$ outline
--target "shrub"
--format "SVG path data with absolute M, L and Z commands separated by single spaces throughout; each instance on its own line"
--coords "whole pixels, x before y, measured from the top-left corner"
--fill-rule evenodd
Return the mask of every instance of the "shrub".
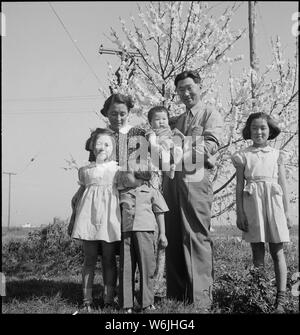
M 56 220 L 56 222 L 47 226 L 47 227 L 30 232 L 25 240 L 21 241 L 16 241 L 12 240 L 3 245 L 2 256 L 3 254 L 3 271 L 7 274 L 15 274 L 21 271 L 33 271 L 40 274 L 47 275 L 51 275 L 63 271 L 67 271 L 72 273 L 81 271 L 81 266 L 83 262 L 83 257 L 80 243 L 77 242 L 70 238 L 67 233 L 67 225 L 65 222 Z

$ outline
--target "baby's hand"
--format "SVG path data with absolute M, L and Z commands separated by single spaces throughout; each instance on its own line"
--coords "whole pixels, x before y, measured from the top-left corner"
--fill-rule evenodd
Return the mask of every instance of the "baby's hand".
M 160 233 L 159 238 L 158 244 L 160 248 L 165 249 L 167 247 L 168 243 L 167 239 L 165 234 L 161 234 Z
M 183 141 L 185 138 L 185 137 L 181 131 L 180 131 L 176 128 L 174 128 L 173 131 L 173 136 L 179 136 Z
M 166 127 L 155 129 L 155 132 L 158 137 L 170 137 L 172 136 L 172 132 L 169 126 Z

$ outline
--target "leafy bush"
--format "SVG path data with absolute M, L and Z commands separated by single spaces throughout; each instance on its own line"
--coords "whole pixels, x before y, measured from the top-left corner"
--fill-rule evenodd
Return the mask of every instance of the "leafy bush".
M 263 269 L 250 267 L 248 270 L 240 272 L 237 271 L 221 275 L 214 285 L 214 298 L 215 304 L 214 308 L 218 310 L 222 313 L 269 313 L 272 311 L 272 307 L 275 294 L 275 288 L 270 285 L 270 281 L 267 274 Z
M 25 240 L 21 241 L 16 241 L 12 240 L 3 245 L 2 255 L 3 265 L 3 270 L 6 274 L 11 275 L 23 272 L 32 272 L 50 276 L 63 271 L 67 271 L 71 273 L 77 273 L 81 270 L 81 266 L 83 262 L 83 256 L 80 244 L 69 237 L 67 233 L 67 224 L 63 221 L 57 221 L 42 229 L 30 232 Z

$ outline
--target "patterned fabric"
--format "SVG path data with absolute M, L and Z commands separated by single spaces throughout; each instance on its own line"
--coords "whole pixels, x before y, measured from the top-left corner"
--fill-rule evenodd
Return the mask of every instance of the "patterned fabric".
M 145 137 L 145 132 L 142 128 L 138 127 L 127 127 L 122 129 L 114 134 L 115 138 L 116 148 L 116 156 L 115 160 L 119 163 L 119 165 L 125 164 L 129 156 L 135 151 L 139 148 L 138 142 L 135 147 L 133 139 L 135 138 L 139 139 L 139 136 Z M 89 162 L 94 162 L 95 158 L 94 154 L 89 149 L 88 142 L 93 135 L 97 130 L 97 129 L 92 132 L 90 137 L 87 141 L 86 150 L 90 152 L 89 157 Z

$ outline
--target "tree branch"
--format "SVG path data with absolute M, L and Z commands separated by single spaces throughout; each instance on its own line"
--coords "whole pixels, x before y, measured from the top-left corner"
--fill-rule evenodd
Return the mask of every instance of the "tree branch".
M 234 173 L 229 180 L 218 189 L 212 193 L 214 194 L 214 195 L 220 192 L 221 191 L 231 183 L 231 181 L 235 178 L 236 174 L 237 173 Z

